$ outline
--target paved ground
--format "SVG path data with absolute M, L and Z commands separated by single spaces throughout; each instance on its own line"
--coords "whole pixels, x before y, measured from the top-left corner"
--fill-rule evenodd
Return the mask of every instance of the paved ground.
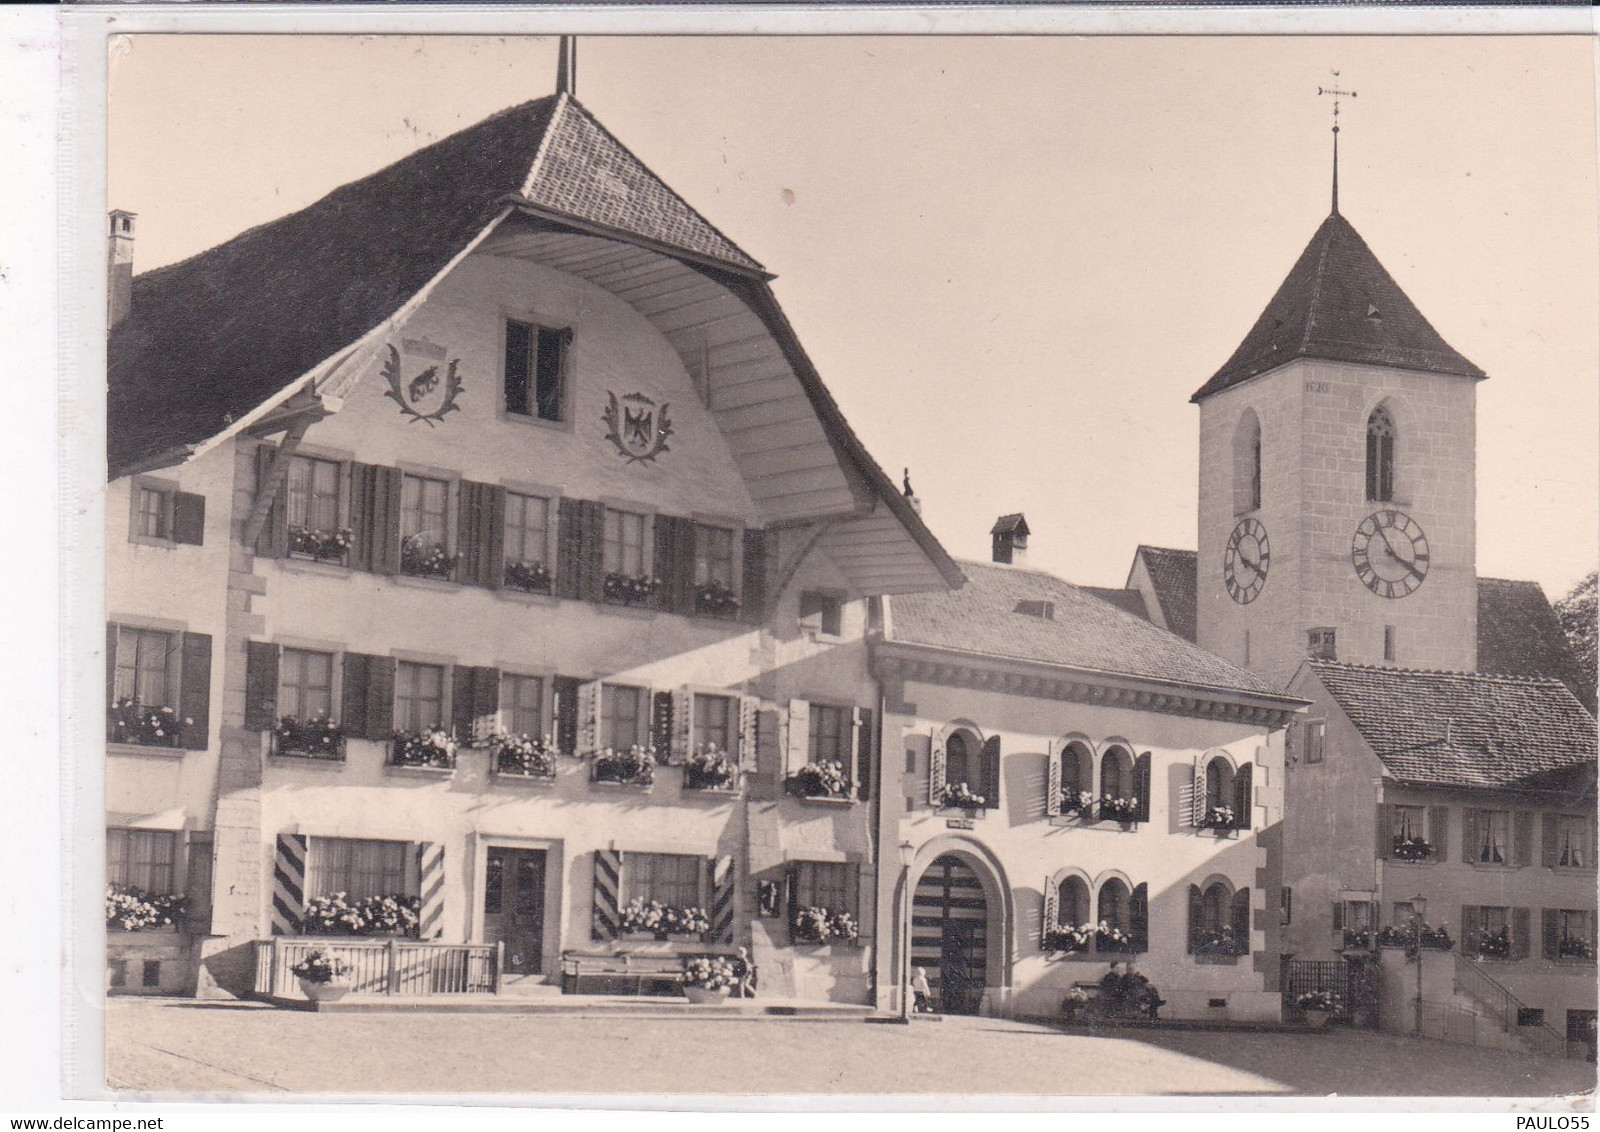
M 141 1092 L 542 1093 L 895 1093 L 1095 1095 L 1447 1095 L 1549 1096 L 1590 1090 L 1595 1083 L 1593 1066 L 1369 1033 L 1126 1032 L 1114 1035 L 1064 1034 L 1045 1027 L 983 1019 L 952 1019 L 907 1027 L 831 1021 L 644 1019 L 547 1015 L 324 1014 L 195 1001 L 111 999 L 107 1012 L 107 1071 L 110 1087 Z

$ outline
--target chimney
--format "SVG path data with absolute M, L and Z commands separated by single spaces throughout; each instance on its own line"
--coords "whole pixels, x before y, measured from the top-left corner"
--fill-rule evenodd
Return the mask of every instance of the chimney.
M 997 564 L 1026 565 L 1029 528 L 1022 513 L 1002 515 L 991 528 L 992 542 L 992 561 Z
M 136 214 L 121 210 L 112 210 L 109 214 L 108 275 L 108 330 L 115 327 L 126 317 L 131 307 L 131 286 L 133 263 L 134 221 Z

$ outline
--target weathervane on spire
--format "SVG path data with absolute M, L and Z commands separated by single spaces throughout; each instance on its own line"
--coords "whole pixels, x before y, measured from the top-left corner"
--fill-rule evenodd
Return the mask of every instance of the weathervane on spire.
M 1318 87 L 1318 95 L 1330 95 L 1334 97 L 1332 130 L 1333 142 L 1332 212 L 1338 214 L 1338 136 L 1340 132 L 1339 120 L 1340 104 L 1339 100 L 1343 97 L 1356 98 L 1358 92 L 1342 90 L 1335 86 L 1329 87 Z M 1340 74 L 1337 70 L 1331 70 L 1336 85 Z
M 576 49 L 576 38 L 572 36 L 561 36 L 559 40 L 559 52 L 557 92 L 575 97 L 577 68 Z

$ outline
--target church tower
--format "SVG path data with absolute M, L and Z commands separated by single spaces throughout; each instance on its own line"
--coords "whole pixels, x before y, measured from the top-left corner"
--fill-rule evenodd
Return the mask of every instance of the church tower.
M 1227 362 L 1190 399 L 1201 407 L 1196 636 L 1201 647 L 1286 683 L 1308 653 L 1358 663 L 1471 671 L 1476 669 L 1475 480 L 1475 389 L 1486 374 L 1445 342 L 1396 283 L 1339 209 L 1336 150 L 1332 208 L 1257 321 Z

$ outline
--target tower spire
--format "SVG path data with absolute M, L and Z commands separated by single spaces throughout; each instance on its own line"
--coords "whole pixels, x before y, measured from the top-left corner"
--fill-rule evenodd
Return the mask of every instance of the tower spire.
M 575 97 L 577 68 L 576 49 L 576 40 L 574 36 L 561 36 L 559 42 L 558 77 L 557 92 Z
M 1340 74 L 1339 70 L 1332 70 L 1335 86 L 1326 88 L 1318 86 L 1318 95 L 1330 95 L 1334 97 L 1332 130 L 1333 138 L 1332 199 L 1332 212 L 1335 216 L 1339 213 L 1338 196 L 1338 136 L 1340 132 L 1339 120 L 1340 106 L 1339 101 L 1341 97 L 1357 98 L 1357 92 L 1338 89 L 1336 84 Z

